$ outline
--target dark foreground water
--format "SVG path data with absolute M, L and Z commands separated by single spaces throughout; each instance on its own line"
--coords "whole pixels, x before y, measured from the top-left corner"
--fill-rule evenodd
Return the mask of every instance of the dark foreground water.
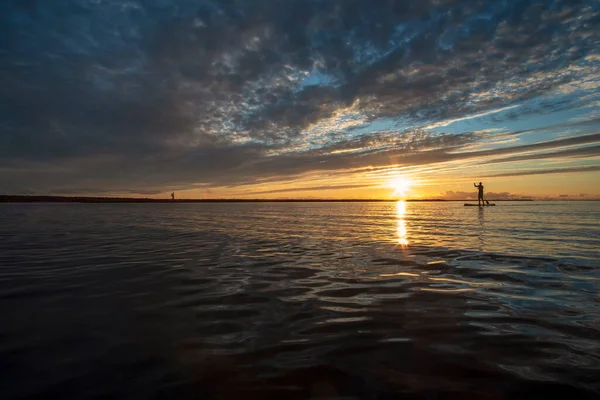
M 600 202 L 558 203 L 500 203 L 497 207 L 480 210 L 457 203 L 102 204 L 0 205 L 0 398 L 255 399 L 354 398 L 365 399 L 426 398 L 595 398 L 600 396 Z

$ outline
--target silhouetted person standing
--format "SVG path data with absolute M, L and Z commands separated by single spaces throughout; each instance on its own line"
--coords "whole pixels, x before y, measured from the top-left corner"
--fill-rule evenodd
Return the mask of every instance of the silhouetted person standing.
M 474 183 L 474 187 L 478 188 L 478 205 L 484 205 L 484 187 L 482 183 L 483 182 L 479 182 L 479 185 L 478 185 Z
M 175 198 L 175 195 L 173 191 L 171 195 L 172 200 L 176 199 Z

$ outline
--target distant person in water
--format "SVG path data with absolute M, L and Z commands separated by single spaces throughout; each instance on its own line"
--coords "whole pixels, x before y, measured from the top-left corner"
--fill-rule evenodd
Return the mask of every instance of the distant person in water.
M 173 191 L 171 195 L 172 200 L 176 199 L 175 198 L 175 195 Z
M 474 187 L 478 188 L 478 205 L 484 205 L 484 187 L 482 183 L 483 182 L 479 182 L 479 185 L 478 185 L 474 183 Z

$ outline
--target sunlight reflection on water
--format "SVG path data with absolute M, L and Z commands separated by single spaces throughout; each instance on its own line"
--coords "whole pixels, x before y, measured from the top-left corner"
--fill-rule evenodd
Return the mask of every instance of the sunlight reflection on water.
M 408 243 L 406 224 L 405 215 L 406 217 L 406 201 L 401 200 L 396 203 L 397 213 L 397 232 L 398 242 L 402 247 L 408 246 L 409 242 Z

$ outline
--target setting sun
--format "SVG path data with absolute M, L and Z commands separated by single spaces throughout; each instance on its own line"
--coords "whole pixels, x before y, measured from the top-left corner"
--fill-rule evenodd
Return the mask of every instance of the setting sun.
M 389 186 L 394 189 L 393 195 L 396 196 L 405 196 L 411 187 L 413 182 L 409 179 L 405 177 L 397 177 L 390 181 Z

